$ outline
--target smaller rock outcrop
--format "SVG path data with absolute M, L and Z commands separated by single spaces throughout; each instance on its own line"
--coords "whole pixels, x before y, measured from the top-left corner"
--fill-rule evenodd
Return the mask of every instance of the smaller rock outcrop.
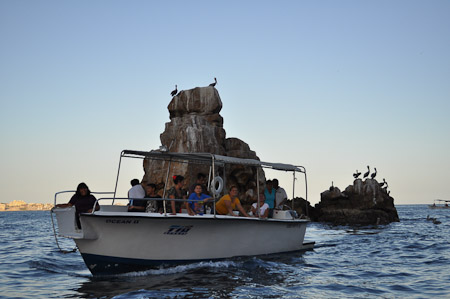
M 321 202 L 315 206 L 313 220 L 321 222 L 328 222 L 337 225 L 365 225 L 386 224 L 399 221 L 398 213 L 394 205 L 394 199 L 388 193 L 386 188 L 381 188 L 379 183 L 374 179 L 367 179 L 363 181 L 360 179 L 356 179 L 351 186 L 350 184 L 342 193 L 338 187 L 333 187 L 321 193 Z

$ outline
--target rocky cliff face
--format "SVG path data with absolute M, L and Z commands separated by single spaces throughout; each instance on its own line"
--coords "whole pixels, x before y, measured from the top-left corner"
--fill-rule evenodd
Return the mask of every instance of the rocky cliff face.
M 328 190 L 321 193 L 321 199 L 320 203 L 316 205 L 314 213 L 314 220 L 322 222 L 328 222 L 340 225 L 358 225 L 387 224 L 393 222 L 398 222 L 399 218 L 394 203 L 394 199 L 390 197 L 386 189 L 380 187 L 379 183 L 374 179 L 367 179 L 364 181 L 357 179 L 342 192 L 336 187 L 332 187 Z
M 223 119 L 220 114 L 222 103 L 218 92 L 213 86 L 208 86 L 182 91 L 172 99 L 168 106 L 171 121 L 165 124 L 165 130 L 160 136 L 161 144 L 172 152 L 205 152 L 235 157 L 259 159 L 246 143 L 237 138 L 226 138 L 226 133 L 223 127 Z M 218 174 L 224 178 L 226 187 L 233 185 L 238 185 L 241 194 L 245 194 L 250 189 L 256 189 L 256 171 L 260 172 L 260 180 L 263 184 L 265 180 L 263 169 L 258 170 L 245 167 L 234 166 L 225 168 L 225 176 L 222 170 Z M 144 174 L 143 182 L 164 183 L 168 166 L 166 162 L 144 160 Z M 202 172 L 208 175 L 209 167 L 191 164 L 172 163 L 169 175 L 182 175 L 186 177 L 186 185 L 189 186 L 195 182 L 197 173 Z M 169 188 L 173 180 L 169 180 Z

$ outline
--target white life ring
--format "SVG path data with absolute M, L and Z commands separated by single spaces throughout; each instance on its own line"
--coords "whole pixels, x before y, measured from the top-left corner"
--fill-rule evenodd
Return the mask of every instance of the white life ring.
M 210 191 L 217 196 L 222 192 L 223 188 L 223 180 L 220 176 L 216 176 L 211 182 L 210 187 Z M 218 186 L 216 189 L 216 185 L 218 182 Z

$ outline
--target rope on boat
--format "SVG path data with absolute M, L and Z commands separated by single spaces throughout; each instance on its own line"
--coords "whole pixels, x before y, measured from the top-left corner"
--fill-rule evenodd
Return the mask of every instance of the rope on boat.
M 58 241 L 55 226 L 53 216 L 53 209 L 51 209 L 50 212 L 51 219 L 52 223 L 52 225 L 54 236 L 56 243 L 57 246 L 60 252 L 65 254 L 70 253 L 76 252 L 77 248 L 76 247 L 71 250 L 65 250 L 61 249 L 61 248 Z

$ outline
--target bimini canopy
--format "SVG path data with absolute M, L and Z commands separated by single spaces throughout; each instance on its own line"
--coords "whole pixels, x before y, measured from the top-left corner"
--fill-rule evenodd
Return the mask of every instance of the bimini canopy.
M 261 167 L 284 171 L 300 172 L 305 173 L 305 168 L 302 166 L 297 166 L 289 164 L 264 162 L 254 159 L 246 159 L 227 156 L 217 155 L 209 153 L 181 153 L 157 151 L 153 150 L 148 152 L 144 151 L 124 150 L 121 155 L 122 157 L 141 158 L 145 158 L 157 160 L 161 160 L 181 162 L 191 162 L 210 165 L 213 163 L 221 165 L 226 164 L 235 164 L 240 165 Z

